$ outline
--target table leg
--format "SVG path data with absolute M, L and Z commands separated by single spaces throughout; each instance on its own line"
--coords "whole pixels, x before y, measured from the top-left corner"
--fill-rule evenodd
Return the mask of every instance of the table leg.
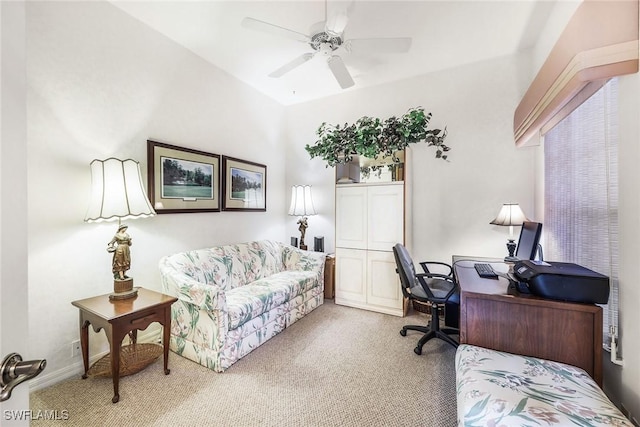
M 171 320 L 171 308 L 170 306 L 165 309 L 164 321 L 162 325 L 163 329 L 163 341 L 164 363 L 164 371 L 165 375 L 170 374 L 170 369 L 168 369 L 168 364 L 170 336 L 170 330 Z
M 124 338 L 124 334 L 119 330 L 112 330 L 111 332 L 110 347 L 111 371 L 113 382 L 114 395 L 112 399 L 112 403 L 117 403 L 119 400 L 119 385 L 120 363 L 120 357 L 121 345 Z
M 88 346 L 89 348 L 88 341 L 88 332 L 89 322 L 83 320 L 82 311 L 80 314 L 80 335 L 82 358 L 83 358 L 84 372 L 81 379 L 86 379 L 89 367 Z

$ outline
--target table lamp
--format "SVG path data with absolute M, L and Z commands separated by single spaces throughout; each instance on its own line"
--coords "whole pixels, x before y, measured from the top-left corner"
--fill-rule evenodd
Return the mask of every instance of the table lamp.
M 516 245 L 513 234 L 513 226 L 521 226 L 525 221 L 529 221 L 521 209 L 518 204 L 510 204 L 503 204 L 503 205 L 497 216 L 490 224 L 504 226 L 509 226 L 509 238 L 507 244 L 506 243 L 509 255 L 503 259 L 507 262 L 513 262 L 518 260 L 515 256 Z
M 107 252 L 113 254 L 112 269 L 114 280 L 114 292 L 109 295 L 110 300 L 116 300 L 132 298 L 137 295 L 137 289 L 133 289 L 133 278 L 125 275 L 131 264 L 131 258 L 130 254 L 131 238 L 126 232 L 128 227 L 122 220 L 151 217 L 156 214 L 149 201 L 143 186 L 138 161 L 128 159 L 123 161 L 115 158 L 109 158 L 105 160 L 93 160 L 90 164 L 92 185 L 90 202 L 84 221 L 88 223 L 119 220 L 117 231 L 113 238 L 107 245 Z
M 307 216 L 314 215 L 316 214 L 311 195 L 311 186 L 307 185 L 295 185 L 292 187 L 291 198 L 291 205 L 288 214 L 294 216 L 298 216 L 302 217 L 298 220 L 299 230 L 301 234 L 299 248 L 307 251 L 307 246 L 304 242 L 305 233 L 308 226 L 307 220 Z

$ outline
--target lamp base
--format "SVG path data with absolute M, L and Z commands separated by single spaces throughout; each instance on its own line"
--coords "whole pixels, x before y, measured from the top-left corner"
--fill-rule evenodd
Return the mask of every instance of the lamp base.
M 300 243 L 302 244 L 299 245 L 299 249 L 303 250 L 307 250 L 308 248 L 309 247 L 305 244 Z
M 120 300 L 125 299 L 132 298 L 137 296 L 138 290 L 133 288 L 133 278 L 129 278 L 122 280 L 114 280 L 114 292 L 109 295 L 109 300 Z
M 506 258 L 505 256 L 505 261 L 509 261 L 513 262 L 518 260 L 515 256 L 516 246 L 517 246 L 514 240 L 515 239 L 508 239 L 508 241 L 506 245 L 508 250 L 509 254 Z

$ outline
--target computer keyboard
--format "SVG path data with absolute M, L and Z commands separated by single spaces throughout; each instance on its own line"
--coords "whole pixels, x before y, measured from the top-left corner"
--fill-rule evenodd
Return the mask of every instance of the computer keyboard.
M 498 276 L 491 265 L 487 263 L 475 263 L 474 266 L 479 276 L 482 278 L 498 279 Z

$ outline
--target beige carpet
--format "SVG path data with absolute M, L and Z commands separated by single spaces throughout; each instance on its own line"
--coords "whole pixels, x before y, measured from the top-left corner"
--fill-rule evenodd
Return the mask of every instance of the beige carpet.
M 418 313 L 402 318 L 340 306 L 329 301 L 236 363 L 224 373 L 218 374 L 171 352 L 169 361 L 170 375 L 163 375 L 161 359 L 138 374 L 122 378 L 120 382 L 120 402 L 112 405 L 113 388 L 111 378 L 72 379 L 31 394 L 32 411 L 68 411 L 68 420 L 49 421 L 43 420 L 33 421 L 31 425 L 98 426 L 399 426 L 456 426 L 456 408 L 454 362 L 455 348 L 439 340 L 433 340 L 426 344 L 420 357 L 412 351 L 420 335 L 410 331 L 405 338 L 398 333 L 403 325 L 411 323 L 426 324 L 427 315 Z

